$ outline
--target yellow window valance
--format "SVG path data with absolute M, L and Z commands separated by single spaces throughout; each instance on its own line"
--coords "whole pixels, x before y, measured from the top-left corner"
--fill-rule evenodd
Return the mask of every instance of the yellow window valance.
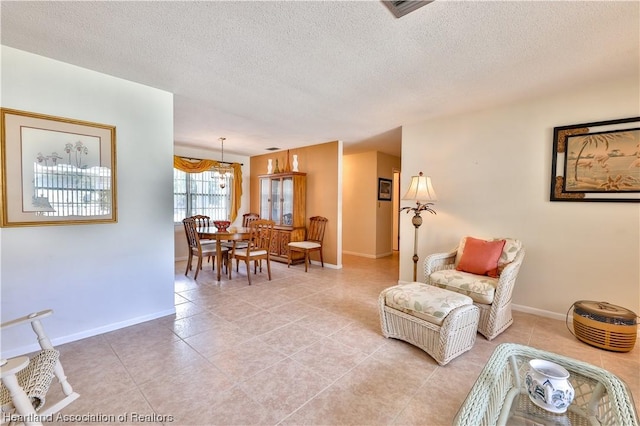
M 174 168 L 175 168 L 188 173 L 199 173 L 210 170 L 221 165 L 219 161 L 204 159 L 195 161 L 174 155 Z M 241 206 L 242 188 L 242 176 L 241 165 L 238 163 L 233 163 L 229 165 L 233 170 L 233 187 L 231 204 L 230 219 L 233 223 L 237 217 L 237 214 Z

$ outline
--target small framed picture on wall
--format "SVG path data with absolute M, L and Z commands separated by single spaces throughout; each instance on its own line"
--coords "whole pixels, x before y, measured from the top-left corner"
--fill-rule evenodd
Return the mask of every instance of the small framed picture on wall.
M 378 180 L 378 200 L 385 201 L 391 201 L 392 197 L 392 179 L 380 178 Z

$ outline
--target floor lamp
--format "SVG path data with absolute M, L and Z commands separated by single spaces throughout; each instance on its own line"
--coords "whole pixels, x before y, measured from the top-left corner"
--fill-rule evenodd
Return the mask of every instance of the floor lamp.
M 432 185 L 430 177 L 424 175 L 420 171 L 418 176 L 412 176 L 410 186 L 408 190 L 402 199 L 416 201 L 416 207 L 403 207 L 400 211 L 406 210 L 407 213 L 413 210 L 414 214 L 412 219 L 412 223 L 414 227 L 414 253 L 412 258 L 414 263 L 413 270 L 413 282 L 417 281 L 417 263 L 419 259 L 417 252 L 418 240 L 418 230 L 422 223 L 421 211 L 427 211 L 435 215 L 437 213 L 430 207 L 434 204 L 432 202 L 437 200 L 435 191 Z

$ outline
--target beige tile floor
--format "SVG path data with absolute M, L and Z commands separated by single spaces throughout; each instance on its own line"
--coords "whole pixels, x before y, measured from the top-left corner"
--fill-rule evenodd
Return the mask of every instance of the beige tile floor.
M 82 396 L 62 412 L 71 415 L 94 415 L 85 424 L 106 424 L 109 417 L 116 422 L 124 415 L 128 424 L 148 423 L 182 425 L 347 425 L 449 425 L 480 371 L 497 344 L 504 342 L 516 342 L 563 354 L 609 369 L 627 382 L 636 398 L 640 398 L 639 349 L 623 354 L 604 351 L 578 342 L 568 331 L 564 322 L 514 311 L 515 324 L 491 343 L 479 335 L 473 349 L 442 368 L 423 352 L 403 342 L 383 338 L 380 331 L 376 297 L 382 289 L 395 284 L 398 276 L 398 262 L 395 256 L 376 260 L 345 256 L 342 271 L 312 265 L 307 274 L 301 265 L 287 269 L 286 265 L 273 262 L 273 281 L 267 281 L 266 273 L 258 274 L 249 287 L 241 264 L 240 275 L 217 285 L 208 264 L 200 274 L 198 282 L 184 275 L 185 262 L 176 263 L 175 286 L 176 314 L 94 337 L 60 346 L 61 356 L 71 382 Z

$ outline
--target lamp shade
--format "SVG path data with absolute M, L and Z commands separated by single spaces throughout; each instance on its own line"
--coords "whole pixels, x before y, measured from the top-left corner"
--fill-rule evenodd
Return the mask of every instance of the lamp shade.
M 432 185 L 430 177 L 424 176 L 421 171 L 418 176 L 412 176 L 410 186 L 403 198 L 403 200 L 415 200 L 420 202 L 436 201 L 437 197 L 434 189 Z

